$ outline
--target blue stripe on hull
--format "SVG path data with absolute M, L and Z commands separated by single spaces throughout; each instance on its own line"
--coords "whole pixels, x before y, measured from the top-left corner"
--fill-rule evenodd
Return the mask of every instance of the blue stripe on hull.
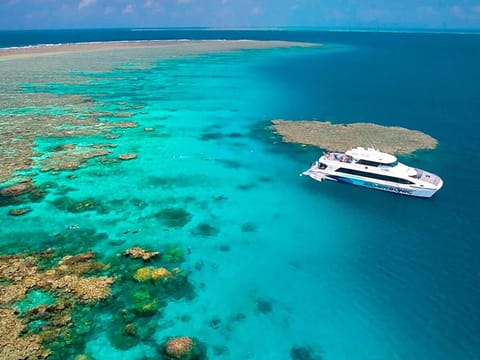
M 332 176 L 338 181 L 343 183 L 370 188 L 378 190 L 386 191 L 406 195 L 413 196 L 430 197 L 423 194 L 418 194 L 414 193 L 414 191 L 401 188 L 393 186 L 379 184 L 357 179 L 348 178 L 337 176 Z

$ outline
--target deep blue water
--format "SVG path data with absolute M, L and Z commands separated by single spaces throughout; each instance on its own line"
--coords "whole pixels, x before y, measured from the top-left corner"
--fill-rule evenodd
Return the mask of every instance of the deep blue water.
M 303 150 L 293 145 L 272 146 L 263 130 L 253 131 L 254 139 L 262 145 L 266 162 L 272 157 L 285 161 L 284 172 L 274 168 L 275 176 L 288 179 L 284 182 L 295 189 L 289 191 L 273 186 L 269 194 L 265 190 L 265 204 L 278 204 L 272 211 L 282 213 L 283 226 L 271 225 L 272 237 L 279 236 L 279 259 L 262 259 L 263 272 L 294 247 L 305 247 L 306 263 L 304 277 L 287 279 L 292 288 L 282 290 L 296 299 L 290 301 L 300 309 L 303 297 L 306 311 L 297 316 L 297 322 L 310 320 L 316 324 L 296 324 L 297 333 L 285 335 L 286 341 L 294 337 L 297 342 L 308 332 L 319 331 L 327 359 L 480 359 L 480 260 L 479 228 L 480 192 L 477 182 L 480 177 L 478 147 L 480 143 L 480 35 L 303 31 L 217 31 L 195 30 L 130 31 L 125 30 L 92 30 L 0 32 L 0 47 L 91 41 L 173 39 L 236 39 L 285 40 L 324 43 L 327 48 L 284 55 L 281 50 L 269 57 L 252 62 L 250 71 L 272 87 L 263 94 L 264 112 L 257 115 L 260 124 L 272 118 L 329 120 L 340 123 L 365 122 L 402 126 L 426 132 L 439 140 L 438 148 L 430 152 L 421 152 L 401 159 L 410 164 L 439 174 L 445 182 L 444 188 L 431 199 L 416 199 L 335 184 L 320 184 L 293 178 L 319 154 L 316 149 Z M 321 317 L 330 311 L 337 293 L 342 299 L 333 311 L 338 317 L 337 321 Z M 289 198 L 289 194 L 304 196 L 304 206 Z M 383 335 L 386 340 L 385 348 L 374 349 Z M 363 320 L 356 329 L 348 319 Z M 281 241 L 289 235 L 296 241 Z M 330 323 L 336 333 L 328 333 Z M 262 328 L 252 328 L 261 335 Z M 271 359 L 284 359 L 276 354 Z M 315 231 L 304 230 L 311 225 Z M 315 229 L 317 216 L 320 226 Z

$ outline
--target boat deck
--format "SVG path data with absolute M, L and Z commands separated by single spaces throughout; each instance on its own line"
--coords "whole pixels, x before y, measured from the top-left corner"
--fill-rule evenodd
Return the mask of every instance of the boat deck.
M 341 162 L 346 163 L 350 163 L 352 162 L 352 158 L 350 156 L 346 156 L 345 153 L 335 152 L 325 152 L 323 156 L 328 160 L 332 160 Z
M 418 177 L 419 180 L 427 182 L 436 186 L 439 185 L 440 181 L 441 181 L 440 177 L 436 175 L 423 170 L 418 169 L 414 169 L 417 171 Z

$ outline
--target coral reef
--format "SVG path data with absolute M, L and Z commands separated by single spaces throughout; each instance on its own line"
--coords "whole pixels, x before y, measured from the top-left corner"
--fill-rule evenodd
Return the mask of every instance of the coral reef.
M 56 266 L 43 270 L 37 265 L 42 261 L 52 260 L 56 255 L 49 251 L 27 255 L 21 254 L 0 256 L 0 321 L 0 359 L 37 359 L 49 357 L 53 351 L 44 347 L 44 344 L 49 344 L 54 348 L 60 337 L 68 341 L 71 337 L 70 329 L 72 325 L 72 313 L 75 307 L 94 303 L 105 300 L 111 295 L 110 287 L 115 280 L 111 277 L 104 276 L 98 277 L 83 277 L 87 272 L 100 270 L 104 266 L 94 261 L 95 254 L 91 252 L 69 256 L 65 256 L 57 262 Z M 39 289 L 52 293 L 54 298 L 40 292 L 34 295 L 40 297 L 39 301 L 43 302 L 55 299 L 55 304 L 45 304 L 41 303 L 31 308 L 25 308 L 21 313 L 11 304 L 25 298 L 27 294 L 34 293 Z M 16 303 L 19 307 L 24 308 L 20 303 Z
M 9 302 L 23 298 L 29 289 L 35 288 L 40 289 L 47 289 L 56 292 L 61 292 L 63 297 L 70 295 L 83 302 L 93 302 L 103 300 L 110 296 L 110 286 L 115 280 L 110 277 L 92 277 L 84 278 L 80 276 L 91 270 L 97 270 L 102 266 L 94 262 L 92 253 L 88 253 L 72 257 L 64 258 L 59 262 L 57 267 L 45 271 L 41 271 L 36 265 L 36 261 L 35 256 L 11 255 L 4 255 L 0 256 L 0 278 L 11 281 L 13 283 L 1 288 L 1 305 Z
M 135 325 L 136 324 L 130 323 L 124 327 L 123 332 L 126 335 L 135 337 L 136 335 L 137 337 L 137 329 Z
M 0 359 L 5 360 L 32 359 L 40 359 L 47 358 L 51 353 L 49 350 L 42 347 L 39 335 L 21 336 L 24 331 L 25 325 L 16 316 L 14 308 L 8 307 L 6 308 L 0 308 Z
M 192 339 L 188 337 L 184 336 L 185 337 L 176 337 L 171 339 L 166 342 L 165 347 L 165 353 L 166 355 L 175 359 L 190 359 L 194 348 L 194 343 Z
M 159 267 L 161 268 L 154 269 L 151 274 L 152 281 L 153 280 L 158 280 L 168 278 L 172 276 L 172 273 L 165 268 L 163 267 Z
M 128 112 L 124 113 L 116 113 L 109 115 L 116 118 L 127 118 L 135 116 L 133 115 L 135 114 L 131 112 Z M 122 128 L 126 128 L 135 127 L 138 125 L 134 122 L 123 122 L 121 123 L 116 123 L 118 124 L 117 127 Z
M 116 128 L 124 129 L 138 126 L 133 121 L 113 122 L 99 121 L 104 118 L 116 119 L 133 117 L 144 105 L 140 104 L 123 104 L 118 108 L 119 112 L 103 110 L 112 105 L 97 101 L 88 96 L 55 91 L 63 85 L 74 84 L 79 92 L 83 92 L 82 86 L 92 87 L 93 82 L 105 79 L 92 75 L 102 71 L 110 71 L 124 62 L 126 52 L 135 50 L 136 68 L 150 67 L 157 59 L 176 58 L 187 55 L 252 48 L 270 48 L 274 47 L 313 46 L 309 44 L 303 44 L 275 42 L 207 42 L 193 43 L 172 46 L 164 43 L 126 43 L 80 44 L 64 46 L 8 49 L 1 52 L 0 87 L 0 108 L 9 114 L 0 116 L 0 135 L 2 166 L 0 170 L 0 183 L 11 179 L 15 171 L 31 168 L 35 164 L 33 147 L 37 138 L 70 138 L 82 136 L 102 135 L 112 137 L 111 131 Z M 102 61 L 92 61 L 91 54 L 102 55 Z M 54 52 L 56 56 L 43 56 Z M 48 84 L 55 84 L 52 90 Z
M 39 185 L 35 185 L 29 177 L 20 181 L 13 185 L 5 187 L 0 191 L 0 206 L 19 206 L 24 205 L 31 202 L 40 202 L 45 196 L 48 188 L 52 187 L 50 183 Z M 12 211 L 11 215 L 15 216 L 16 211 Z
M 199 341 L 197 339 L 186 336 L 180 336 L 167 339 L 163 345 L 162 354 L 164 360 L 202 360 L 207 359 L 206 350 L 205 346 Z
M 75 356 L 74 360 L 91 360 L 93 359 L 89 356 L 85 354 L 80 354 L 76 356 Z
M 79 213 L 89 211 L 96 211 L 97 213 L 104 214 L 108 212 L 108 209 L 99 201 L 92 198 L 77 201 L 69 197 L 65 196 L 62 196 L 57 198 L 52 202 L 54 206 L 60 210 L 67 211 L 71 213 Z
M 156 281 L 156 280 L 160 280 L 172 277 L 172 272 L 168 271 L 166 268 L 162 267 L 157 268 L 149 267 L 143 267 L 145 268 L 141 268 L 137 269 L 134 275 L 134 279 L 139 282 L 143 282 L 151 280 Z
M 161 261 L 168 264 L 175 264 L 180 263 L 184 261 L 184 249 L 178 246 L 168 246 L 166 250 L 162 252 Z
M 147 261 L 154 257 L 155 257 L 160 253 L 158 252 L 149 252 L 139 247 L 134 247 L 129 249 L 128 249 L 124 252 L 124 256 L 130 257 L 135 259 L 140 258 L 144 261 Z
M 48 171 L 71 170 L 77 169 L 85 163 L 88 159 L 105 156 L 111 152 L 105 148 L 113 147 L 111 144 L 97 144 L 86 146 L 81 146 L 73 144 L 66 144 L 55 147 L 53 153 L 44 159 L 40 161 L 41 171 L 45 172 Z
M 18 208 L 9 210 L 8 214 L 12 216 L 20 216 L 26 214 L 32 210 L 30 207 L 25 207 L 23 208 Z
M 152 279 L 152 268 L 150 267 L 147 267 L 143 268 L 137 269 L 134 275 L 134 279 L 139 282 L 143 282 L 148 281 Z
M 94 322 L 99 310 L 107 314 L 112 314 L 113 322 L 109 328 L 108 337 L 114 346 L 124 350 L 135 346 L 142 342 L 151 341 L 163 309 L 170 299 L 190 298 L 194 296 L 193 288 L 188 279 L 187 273 L 178 268 L 167 270 L 161 257 L 140 248 L 132 248 L 109 258 L 107 267 L 97 261 L 95 253 L 91 251 L 70 255 L 60 254 L 49 250 L 37 253 L 0 256 L 0 309 L 11 312 L 0 319 L 0 325 L 10 329 L 16 326 L 19 330 L 17 339 L 0 338 L 0 359 L 6 350 L 14 355 L 5 359 L 28 358 L 36 359 L 47 356 L 53 360 L 65 358 L 74 358 L 85 351 L 86 336 L 94 326 Z M 197 340 L 192 340 L 194 344 L 192 351 L 178 358 L 179 352 L 172 352 L 168 356 L 163 348 L 158 350 L 165 359 L 184 359 L 197 360 L 206 358 L 204 348 L 196 346 Z M 171 245 L 166 250 L 172 258 L 183 259 L 183 252 L 179 247 Z M 67 236 L 96 237 L 95 233 L 78 230 L 66 232 Z M 138 268 L 138 259 L 151 262 L 152 266 Z M 63 241 L 64 235 L 59 234 L 58 241 Z M 112 289 L 114 277 L 116 286 Z M 105 272 L 110 275 L 101 277 Z M 135 276 L 130 276 L 133 269 Z M 18 342 L 21 346 L 14 348 Z
M 123 153 L 125 154 L 121 154 L 117 157 L 121 160 L 129 160 L 137 158 L 137 154 L 133 153 Z
M 0 192 L 1 196 L 8 197 L 12 197 L 21 195 L 30 191 L 33 189 L 33 184 L 28 180 L 3 188 Z
M 332 124 L 330 122 L 273 120 L 271 128 L 273 131 L 282 136 L 284 142 L 295 143 L 314 146 L 333 151 L 344 151 L 353 146 L 370 146 L 373 144 L 384 152 L 396 154 L 408 154 L 420 149 L 433 149 L 437 146 L 438 141 L 430 136 L 419 131 L 411 130 L 399 127 L 388 127 L 370 123 Z
M 155 314 L 159 308 L 159 303 L 156 299 L 152 299 L 149 301 L 144 301 L 138 302 L 135 304 L 135 308 L 134 308 L 136 312 L 137 313 L 141 315 L 147 316 Z

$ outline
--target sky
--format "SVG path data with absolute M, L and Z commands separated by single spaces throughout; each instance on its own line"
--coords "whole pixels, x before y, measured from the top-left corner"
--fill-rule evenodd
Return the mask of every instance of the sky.
M 0 29 L 41 29 L 143 27 L 286 27 L 359 28 L 387 29 L 406 28 L 443 29 L 480 29 L 480 0 L 0 0 Z

